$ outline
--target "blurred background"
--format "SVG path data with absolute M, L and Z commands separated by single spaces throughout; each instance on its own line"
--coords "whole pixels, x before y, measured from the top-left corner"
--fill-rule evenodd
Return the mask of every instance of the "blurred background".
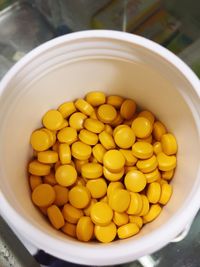
M 200 78 L 200 0 L 24 0 L 20 1 L 12 0 L 0 0 L 0 80 L 10 68 L 14 64 L 28 52 L 37 46 L 53 38 L 72 32 L 90 29 L 109 29 L 127 32 L 145 37 L 158 43 L 170 50 L 186 62 Z M 152 267 L 156 266 L 161 267 L 200 267 L 200 215 L 198 214 L 194 221 L 188 235 L 186 231 L 172 243 L 152 255 L 148 255 L 134 262 L 122 266 L 126 267 Z M 42 251 L 38 251 L 22 241 L 19 241 L 20 235 L 12 232 L 1 218 L 0 223 L 0 267 L 16 267 L 21 266 L 26 267 L 43 266 L 58 267 L 75 266 L 75 265 L 58 260 Z

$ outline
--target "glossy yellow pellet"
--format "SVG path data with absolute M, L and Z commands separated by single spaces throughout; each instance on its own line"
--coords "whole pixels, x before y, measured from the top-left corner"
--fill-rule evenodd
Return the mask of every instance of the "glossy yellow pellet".
M 153 139 L 152 134 L 147 137 L 145 138 L 137 138 L 137 141 L 145 142 L 151 144 Z
M 68 202 L 68 189 L 65 187 L 63 187 L 59 185 L 56 185 L 52 188 L 54 188 L 56 196 L 55 199 L 54 204 L 58 206 L 62 206 Z
M 67 235 L 75 238 L 76 236 L 76 225 L 66 222 L 65 224 L 61 229 L 63 233 L 67 234 Z
M 138 160 L 136 164 L 137 168 L 144 173 L 148 173 L 151 172 L 157 168 L 158 164 L 157 158 L 156 158 L 154 154 L 151 158 L 143 160 Z
M 83 211 L 86 216 L 90 216 L 92 206 L 96 203 L 97 203 L 97 199 L 91 199 L 90 203 L 88 205 Z
M 160 204 L 165 205 L 167 204 L 170 199 L 172 195 L 172 186 L 166 183 L 165 183 L 161 185 L 161 193 L 159 201 Z
M 105 131 L 102 131 L 99 135 L 99 139 L 100 143 L 104 146 L 104 148 L 108 150 L 110 149 L 114 149 L 116 146 L 115 142 L 112 136 L 113 135 L 111 135 Z
M 111 126 L 109 124 L 105 124 L 105 128 L 104 129 L 108 134 L 112 135 L 113 134 L 113 130 Z
M 143 205 L 143 203 L 141 195 L 138 193 L 136 193 L 130 192 L 130 202 L 129 206 L 127 210 L 127 214 L 131 215 L 135 215 L 140 213 L 142 209 Z
M 138 170 L 136 166 L 126 166 L 124 167 L 125 171 L 125 175 L 126 174 L 130 171 L 134 170 Z
M 175 168 L 176 166 L 176 157 L 174 156 L 169 156 L 162 152 L 157 155 L 158 167 L 161 171 L 169 171 Z
M 89 190 L 85 187 L 80 185 L 76 185 L 78 186 L 75 186 L 70 190 L 68 195 L 70 204 L 76 208 L 81 209 L 85 208 L 89 204 L 91 197 Z
M 157 182 L 152 182 L 154 183 L 150 183 L 147 190 L 147 197 L 150 203 L 156 204 L 159 201 L 161 193 L 161 187 L 159 183 Z
M 87 117 L 86 115 L 80 112 L 76 112 L 72 114 L 69 119 L 69 123 L 70 127 L 71 127 L 77 130 L 78 131 L 82 129 L 83 129 L 84 121 Z
M 123 189 L 118 189 L 114 191 L 110 194 L 109 199 L 109 206 L 115 211 L 120 212 L 124 212 L 128 209 L 130 202 L 130 195 L 128 191 Z
M 120 96 L 116 95 L 111 95 L 107 97 L 106 102 L 108 104 L 113 106 L 117 109 L 119 109 L 121 106 L 124 100 L 124 98 Z
M 151 134 L 152 130 L 152 125 L 150 121 L 146 118 L 142 117 L 137 117 L 139 118 L 134 119 L 131 127 L 132 127 L 134 133 L 136 137 L 141 138 L 145 138 L 149 136 Z
M 168 184 L 168 182 L 164 179 L 161 178 L 156 181 L 162 186 L 164 184 Z
M 42 130 L 38 130 L 34 131 L 31 135 L 30 142 L 31 144 L 33 149 L 37 151 L 44 151 L 48 149 L 51 145 L 51 140 L 47 132 L 46 132 Z
M 73 206 L 69 204 L 65 204 L 62 210 L 62 213 L 66 221 L 73 224 L 76 224 L 81 217 L 85 215 L 84 214 L 82 210 L 74 207 Z
M 104 154 L 103 161 L 104 166 L 110 171 L 113 172 L 120 172 L 123 167 L 124 167 L 125 163 L 125 158 L 121 152 L 113 149 L 108 151 Z
M 146 142 L 136 142 L 132 147 L 132 152 L 134 156 L 140 159 L 146 159 L 150 158 L 153 154 L 153 146 L 150 144 Z
M 173 134 L 167 133 L 168 134 L 163 134 L 161 138 L 161 143 L 163 152 L 168 155 L 173 155 L 177 153 L 177 150 L 178 148 L 176 139 Z
M 144 223 L 148 223 L 152 221 L 158 217 L 161 212 L 162 209 L 160 205 L 158 204 L 155 204 L 151 205 L 151 206 L 148 213 L 144 216 L 143 217 L 143 221 Z
M 58 167 L 55 173 L 55 177 L 58 184 L 65 187 L 73 185 L 76 181 L 77 177 L 77 173 L 76 169 L 72 166 L 68 164 L 66 164 Z
M 96 119 L 89 118 L 85 120 L 84 123 L 84 127 L 89 131 L 95 133 L 99 133 L 103 131 L 105 127 L 104 123 L 103 123 L 100 121 Z
M 97 110 L 97 115 L 100 121 L 102 121 L 104 123 L 110 123 L 114 121 L 117 116 L 117 112 L 115 108 L 113 106 L 106 104 L 102 104 L 104 105 L 99 106 Z
M 64 226 L 65 222 L 62 214 L 60 210 L 56 205 L 54 205 L 50 206 L 47 210 L 47 214 L 50 221 L 54 228 L 59 229 Z
M 136 164 L 137 160 L 137 159 L 133 154 L 131 150 L 120 149 L 119 151 L 122 153 L 125 159 L 125 166 L 132 166 Z
M 116 126 L 113 131 L 113 135 L 114 137 L 116 133 L 123 128 L 129 128 L 129 126 L 124 124 L 123 124 Z
M 132 147 L 133 143 L 134 145 L 135 139 L 135 135 L 133 131 L 130 127 L 126 126 L 128 127 L 122 127 L 115 132 L 114 134 L 114 138 L 115 142 L 119 147 L 123 149 L 127 149 L 131 147 Z
M 45 175 L 43 179 L 43 183 L 45 183 L 49 184 L 53 186 L 57 184 L 57 182 L 55 178 L 55 175 L 53 171 L 52 171 L 47 175 Z
M 104 197 L 100 199 L 100 202 L 108 203 L 108 196 L 107 195 L 105 196 Z
M 63 119 L 63 121 L 61 125 L 57 130 L 60 130 L 67 127 L 69 124 L 67 120 Z
M 78 138 L 79 136 L 79 140 L 88 145 L 91 145 L 92 146 L 97 144 L 98 140 L 98 135 L 94 133 L 84 129 L 83 128 L 80 132 Z
M 160 141 L 163 134 L 165 134 L 167 131 L 166 127 L 159 121 L 155 121 L 153 127 L 153 136 L 156 141 Z
M 87 242 L 92 239 L 94 230 L 94 226 L 90 217 L 88 216 L 84 216 L 80 218 L 77 224 L 76 231 L 76 235 L 78 240 L 82 241 Z
M 30 175 L 29 180 L 30 185 L 32 192 L 38 185 L 42 184 L 42 178 L 40 176 Z
M 106 181 L 102 178 L 98 178 L 98 179 L 89 180 L 86 185 L 86 186 L 89 190 L 91 194 L 92 198 L 101 198 L 106 195 L 107 189 L 107 185 Z
M 111 208 L 107 203 L 102 202 L 98 202 L 94 204 L 91 209 L 91 218 L 93 222 L 94 223 L 98 225 L 104 226 L 109 224 L 111 221 L 113 217 L 113 212 Z
M 108 199 L 110 197 L 112 193 L 118 189 L 123 189 L 124 187 L 123 183 L 121 182 L 110 182 L 107 189 L 107 193 Z
M 87 93 L 86 97 L 86 101 L 92 105 L 92 106 L 96 107 L 105 103 L 106 102 L 106 98 L 104 93 L 103 92 L 95 91 L 93 92 L 91 92 Z
M 63 118 L 67 118 L 73 113 L 76 111 L 76 108 L 73 102 L 66 102 L 62 104 L 61 104 L 58 109 L 58 111 L 62 114 Z
M 114 214 L 113 218 L 113 222 L 118 226 L 121 226 L 128 223 L 129 221 L 129 217 L 127 213 L 120 213 L 115 211 Z
M 162 174 L 162 178 L 167 180 L 171 180 L 173 177 L 174 173 L 174 169 L 173 169 L 169 171 L 163 171 Z
M 136 214 L 139 216 L 145 216 L 148 212 L 150 207 L 149 202 L 149 201 L 146 195 L 141 194 L 142 204 L 142 208 L 140 212 L 141 213 Z
M 119 227 L 117 231 L 118 237 L 121 239 L 123 239 L 133 236 L 138 233 L 140 229 L 136 223 L 130 223 L 126 224 L 122 226 Z
M 86 160 L 90 158 L 92 151 L 92 150 L 91 146 L 88 145 L 83 143 L 83 142 L 78 141 L 74 143 L 73 143 L 71 147 L 72 156 L 77 159 L 80 160 Z
M 70 145 L 76 141 L 77 139 L 77 133 L 76 129 L 75 129 L 71 127 L 66 127 L 64 128 L 58 132 L 57 137 L 59 141 L 59 142 L 68 144 L 69 145 Z
M 81 168 L 84 164 L 88 163 L 88 159 L 84 160 L 82 160 L 74 159 L 75 167 L 78 173 L 80 174 L 81 172 Z
M 56 140 L 56 131 L 52 131 L 45 128 L 42 128 L 41 130 L 47 133 L 49 137 L 50 141 L 50 146 L 53 146 L 55 144 Z
M 118 112 L 116 117 L 111 123 L 112 127 L 115 127 L 121 124 L 122 124 L 123 120 L 124 120 L 120 113 Z
M 106 152 L 106 150 L 103 145 L 102 145 L 98 143 L 98 144 L 95 145 L 92 149 L 92 153 L 95 158 L 99 163 L 103 163 L 103 159 L 104 155 Z
M 111 172 L 105 167 L 103 167 L 103 173 L 105 178 L 110 181 L 117 181 L 121 179 L 123 177 L 124 173 L 124 168 L 120 169 L 122 170 L 118 172 L 113 173 L 115 172 Z
M 95 236 L 97 240 L 103 243 L 107 243 L 111 242 L 115 239 L 117 231 L 116 225 L 112 222 L 111 223 L 105 226 L 95 225 L 94 230 Z
M 158 141 L 154 143 L 153 146 L 154 154 L 158 155 L 158 154 L 162 152 L 162 149 L 161 142 Z
M 33 175 L 40 176 L 44 176 L 49 174 L 50 172 L 51 166 L 46 164 L 41 163 L 36 160 L 35 160 L 31 162 L 30 161 L 28 168 L 29 173 Z
M 81 172 L 82 176 L 83 177 L 87 179 L 95 179 L 101 177 L 103 173 L 103 169 L 101 164 L 97 163 L 88 163 L 84 164 L 81 168 Z
M 55 200 L 56 195 L 54 190 L 52 186 L 48 184 L 41 184 L 34 189 L 32 193 L 32 200 L 35 205 L 39 207 L 46 207 L 51 205 Z
M 56 163 L 58 160 L 58 153 L 54 151 L 50 150 L 48 150 L 46 151 L 38 152 L 38 161 L 42 163 L 48 163 L 46 164 Z
M 133 215 L 129 215 L 129 222 L 131 223 L 133 223 L 137 224 L 137 225 L 140 229 L 143 225 L 143 219 L 139 216 Z
M 159 170 L 158 169 L 157 167 L 154 171 L 147 173 L 145 173 L 145 178 L 146 176 L 147 183 L 151 183 L 156 181 L 161 178 L 161 174 Z
M 61 164 L 69 164 L 71 161 L 71 150 L 69 145 L 67 144 L 60 144 L 59 147 L 59 157 Z
M 145 110 L 141 111 L 138 115 L 138 117 L 142 117 L 147 118 L 150 122 L 152 125 L 154 123 L 155 119 L 154 115 L 149 111 L 148 110 Z
M 63 121 L 63 117 L 61 113 L 59 111 L 55 110 L 50 110 L 46 112 L 42 119 L 43 124 L 47 129 L 52 130 L 58 130 L 61 125 L 62 125 Z
M 136 170 L 132 170 L 127 173 L 124 180 L 124 185 L 125 183 L 126 188 L 132 192 L 139 192 L 143 190 L 145 188 L 146 184 L 146 178 L 144 174 L 140 171 Z
M 128 120 L 132 118 L 136 110 L 136 105 L 134 101 L 130 99 L 125 99 L 127 100 L 124 100 L 121 106 L 120 111 L 121 116 L 125 119 Z
M 79 99 L 74 102 L 76 103 L 74 103 L 76 108 L 81 112 L 86 115 L 90 116 L 92 113 L 93 111 L 94 113 L 94 109 L 91 104 L 90 104 L 86 101 L 83 99 Z

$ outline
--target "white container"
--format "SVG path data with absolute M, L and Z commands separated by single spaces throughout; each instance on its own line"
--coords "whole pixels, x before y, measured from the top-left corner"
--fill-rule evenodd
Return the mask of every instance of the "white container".
M 200 175 L 199 171 L 200 155 L 200 83 L 196 76 L 183 62 L 170 52 L 153 42 L 131 34 L 111 31 L 85 31 L 64 36 L 51 41 L 35 49 L 12 68 L 2 81 L 0 87 L 0 179 L 0 210 L 5 219 L 15 227 L 20 234 L 37 247 L 61 259 L 82 264 L 93 265 L 107 265 L 128 262 L 155 251 L 168 243 L 183 230 L 186 225 L 192 220 L 200 206 Z M 138 235 L 126 240 L 116 241 L 109 244 L 89 243 L 83 243 L 70 238 L 58 231 L 54 230 L 33 205 L 30 198 L 27 176 L 27 162 L 31 153 L 29 142 L 30 133 L 36 128 L 40 126 L 40 120 L 42 116 L 48 109 L 57 107 L 62 102 L 84 96 L 90 90 L 101 90 L 109 94 L 117 94 L 134 99 L 138 105 L 154 112 L 167 126 L 169 131 L 174 133 L 177 138 L 179 147 L 178 156 L 178 166 L 172 183 L 174 190 L 171 200 L 164 208 L 159 218 L 144 227 Z

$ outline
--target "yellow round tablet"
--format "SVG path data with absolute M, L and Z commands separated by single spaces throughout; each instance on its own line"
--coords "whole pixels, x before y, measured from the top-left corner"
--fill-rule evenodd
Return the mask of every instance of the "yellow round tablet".
M 137 158 L 133 155 L 132 151 L 127 149 L 128 150 L 122 149 L 120 149 L 120 152 L 124 155 L 125 159 L 125 166 L 132 166 L 136 164 L 137 160 Z
M 30 142 L 31 144 L 33 149 L 37 151 L 44 151 L 48 149 L 51 145 L 51 141 L 49 136 L 48 133 L 42 130 L 38 130 L 34 131 L 31 135 Z
M 83 209 L 85 215 L 88 216 L 90 216 L 91 212 L 91 209 L 94 204 L 97 203 L 97 199 L 91 199 L 91 200 L 87 207 L 85 209 L 84 207 L 84 211 Z
M 87 128 L 87 130 L 97 134 L 98 133 L 102 132 L 103 131 L 105 127 L 104 123 L 103 123 L 100 121 L 96 119 L 89 118 L 84 121 L 84 126 L 86 130 Z
M 163 171 L 162 174 L 162 178 L 167 180 L 171 180 L 173 177 L 174 173 L 174 169 L 173 169 L 169 171 Z
M 72 166 L 68 164 L 66 164 L 58 167 L 55 173 L 55 177 L 58 184 L 65 187 L 70 186 L 76 182 L 77 178 L 77 173 L 76 169 Z
M 59 141 L 59 142 L 64 143 L 68 143 L 66 144 L 70 145 L 76 141 L 77 139 L 77 133 L 76 129 L 75 129 L 71 127 L 66 127 L 62 129 L 58 132 L 57 137 Z
M 115 132 L 114 135 L 114 139 L 116 144 L 121 148 L 126 149 L 131 148 L 135 141 L 135 135 L 133 131 L 130 127 L 126 126 L 128 127 L 122 127 Z
M 130 202 L 130 195 L 128 191 L 123 189 L 118 189 L 114 191 L 110 194 L 109 199 L 109 206 L 115 211 L 120 212 L 124 212 L 128 209 Z
M 61 113 L 59 111 L 55 110 L 50 110 L 46 112 L 42 119 L 43 123 L 43 124 L 47 129 L 52 130 L 58 130 L 61 125 L 62 125 L 63 121 L 63 117 Z
M 140 213 L 142 209 L 143 205 L 143 202 L 140 194 L 138 193 L 136 193 L 130 192 L 130 202 L 127 212 L 127 214 L 134 215 L 136 215 Z
M 156 204 L 159 200 L 161 195 L 161 187 L 159 183 L 157 182 L 153 182 L 154 183 L 150 183 L 148 186 L 147 192 L 146 194 L 148 199 L 150 203 Z
M 173 155 L 177 153 L 177 150 L 178 148 L 176 139 L 174 135 L 170 133 L 166 133 L 168 134 L 163 134 L 161 138 L 161 143 L 163 151 L 163 152 L 169 156 L 169 155 Z
M 84 114 L 90 116 L 94 110 L 94 109 L 91 104 L 90 104 L 86 101 L 83 99 L 77 99 L 74 104 L 75 104 L 75 107 Z
M 38 161 L 42 163 L 48 163 L 46 164 L 56 163 L 58 160 L 58 153 L 54 151 L 50 150 L 48 150 L 46 151 L 38 152 Z
M 35 205 L 39 207 L 45 207 L 49 206 L 55 201 L 56 195 L 54 190 L 52 186 L 48 184 L 41 184 L 34 189 L 32 193 L 32 200 Z
M 107 97 L 106 102 L 108 104 L 113 106 L 117 109 L 119 109 L 121 106 L 124 100 L 124 98 L 120 96 L 116 95 L 111 95 Z
M 110 181 L 114 181 L 112 182 L 120 180 L 123 176 L 124 174 L 124 168 L 120 169 L 122 170 L 118 172 L 113 173 L 115 172 L 111 172 L 105 167 L 103 167 L 103 173 L 105 178 Z
M 154 143 L 153 146 L 154 154 L 158 155 L 158 154 L 162 152 L 162 149 L 161 142 L 158 142 L 158 141 Z
M 67 144 L 60 144 L 59 147 L 59 156 L 61 164 L 69 164 L 71 161 L 71 153 L 70 146 Z
M 89 180 L 86 185 L 86 186 L 89 190 L 91 194 L 92 198 L 98 199 L 96 198 L 101 198 L 106 195 L 107 189 L 107 185 L 106 181 L 102 178 L 98 178 L 98 179 Z
M 87 242 L 92 239 L 94 230 L 94 226 L 90 217 L 88 216 L 84 216 L 80 218 L 77 224 L 76 231 L 76 235 L 78 240 L 82 241 Z
M 50 206 L 47 210 L 47 214 L 50 221 L 54 228 L 59 229 L 64 226 L 65 222 L 62 214 L 60 210 L 56 205 L 54 205 Z
M 41 163 L 36 160 L 34 160 L 30 162 L 28 166 L 28 170 L 30 174 L 38 176 L 44 176 L 49 174 L 50 172 L 51 166 L 46 164 Z
M 110 149 L 114 149 L 116 146 L 114 139 L 111 134 L 107 133 L 105 130 L 103 131 L 99 134 L 99 139 L 100 143 L 104 146 L 104 148 L 108 150 Z
M 156 141 L 160 141 L 163 134 L 165 134 L 167 131 L 166 126 L 165 128 L 164 124 L 159 121 L 155 121 L 153 125 L 153 136 Z
M 117 231 L 118 236 L 120 239 L 124 239 L 135 235 L 139 232 L 140 229 L 136 223 L 130 223 L 126 224 L 122 226 L 119 227 Z
M 102 202 L 98 202 L 94 204 L 91 209 L 91 218 L 93 222 L 94 223 L 98 225 L 104 226 L 109 224 L 111 221 L 113 217 L 113 212 L 109 205 L 106 203 Z
M 120 111 L 121 116 L 127 120 L 131 119 L 133 116 L 136 110 L 136 103 L 131 99 L 127 99 L 125 100 L 124 100 L 121 106 Z
M 121 226 L 128 223 L 129 222 L 129 218 L 128 214 L 124 212 L 125 213 L 120 213 L 115 211 L 114 214 L 113 218 L 113 222 L 118 226 Z
M 136 137 L 141 138 L 145 138 L 149 136 L 151 134 L 152 130 L 152 125 L 148 119 L 143 117 L 139 117 L 135 119 L 134 119 L 131 127 L 132 127 L 134 133 Z
M 106 97 L 104 93 L 99 91 L 95 91 L 87 93 L 86 97 L 86 101 L 92 105 L 94 107 L 96 107 L 105 103 L 106 99 Z
M 143 225 L 143 219 L 139 216 L 133 215 L 129 215 L 129 222 L 131 223 L 133 223 L 137 224 L 137 225 L 140 229 Z
M 45 183 L 49 184 L 53 186 L 57 184 L 57 182 L 55 178 L 55 175 L 53 171 L 52 171 L 47 175 L 45 175 L 43 179 L 43 183 Z
M 146 184 L 146 178 L 144 174 L 140 171 L 136 170 L 132 170 L 127 173 L 124 180 L 124 185 L 125 183 L 126 188 L 132 192 L 139 192 L 143 190 L 145 188 Z
M 106 150 L 103 145 L 98 143 L 98 144 L 95 145 L 92 149 L 92 153 L 95 158 L 99 163 L 103 163 L 103 159 L 104 155 L 106 152 Z
M 153 146 L 150 144 L 146 142 L 141 142 L 141 141 L 139 142 L 135 142 L 137 143 L 133 144 L 132 148 L 132 152 L 134 156 L 140 159 L 146 159 L 150 158 L 153 154 Z
M 61 228 L 62 232 L 69 236 L 74 237 L 76 237 L 76 225 L 66 222 L 64 226 Z
M 145 110 L 141 111 L 138 115 L 138 117 L 143 117 L 148 119 L 153 126 L 154 120 L 155 122 L 155 117 L 152 112 L 151 112 L 147 110 Z
M 118 150 L 113 150 L 115 149 L 107 151 L 104 155 L 103 160 L 104 167 L 105 166 L 109 171 L 114 172 L 120 172 L 123 167 L 124 167 L 125 163 L 125 158 L 122 153 Z
M 159 201 L 160 204 L 165 205 L 167 204 L 171 197 L 173 190 L 172 191 L 172 186 L 169 184 L 165 183 L 161 185 L 161 193 Z
M 75 158 L 74 160 L 75 166 L 76 169 L 79 174 L 81 173 L 81 168 L 84 164 L 88 163 L 88 159 L 86 160 L 79 160 Z
M 111 242 L 115 239 L 117 231 L 116 225 L 112 222 L 111 223 L 105 226 L 95 225 L 94 230 L 95 236 L 97 240 L 103 243 L 107 243 Z
M 89 190 L 85 187 L 80 185 L 76 185 L 78 186 L 74 186 L 69 192 L 69 196 L 68 194 L 70 204 L 76 208 L 81 209 L 85 208 L 89 203 L 91 198 L 91 196 Z
M 176 166 L 176 158 L 173 154 L 173 156 L 169 156 L 162 152 L 157 155 L 158 166 L 159 170 L 164 171 L 169 171 L 175 168 Z
M 58 111 L 62 114 L 63 118 L 67 118 L 73 113 L 76 111 L 76 108 L 73 102 L 66 102 L 62 104 L 61 104 L 58 109 Z
M 30 175 L 29 180 L 30 185 L 32 192 L 38 185 L 42 184 L 42 178 L 39 176 L 34 175 Z
M 142 160 L 138 160 L 136 164 L 137 168 L 144 173 L 148 173 L 151 172 L 157 168 L 158 164 L 158 163 L 157 159 L 155 155 L 153 155 L 153 156 L 147 159 Z
M 147 173 L 145 173 L 145 176 L 148 184 L 149 183 L 155 182 L 161 178 L 161 174 L 159 170 L 158 169 L 157 167 L 154 171 Z
M 108 199 L 110 197 L 112 193 L 116 191 L 118 189 L 124 189 L 124 186 L 122 182 L 110 182 L 107 189 L 107 193 Z
M 89 145 L 93 146 L 97 144 L 98 140 L 98 135 L 90 131 L 83 129 L 80 132 L 78 138 L 79 136 L 79 140 L 88 145 Z
M 82 176 L 83 177 L 87 179 L 95 179 L 101 177 L 103 173 L 103 169 L 101 164 L 97 163 L 88 163 L 84 164 L 81 168 L 81 172 Z
M 143 217 L 143 221 L 144 223 L 148 223 L 152 221 L 158 217 L 161 212 L 162 209 L 160 205 L 158 204 L 155 204 L 151 205 L 151 206 L 148 213 L 144 216 Z
M 92 150 L 91 146 L 88 145 L 82 142 L 78 141 L 74 143 L 73 143 L 71 147 L 72 156 L 77 159 L 80 160 L 86 160 L 90 158 L 92 151 Z
M 62 210 L 62 213 L 66 221 L 73 224 L 76 224 L 81 217 L 85 215 L 84 214 L 82 210 L 74 207 L 73 206 L 69 204 L 65 204 Z
M 56 195 L 55 199 L 54 204 L 58 206 L 62 206 L 68 202 L 68 194 L 69 190 L 65 187 L 58 185 L 56 185 L 53 187 Z
M 99 106 L 97 110 L 97 113 L 99 120 L 103 122 L 104 123 L 110 123 L 115 120 L 116 116 L 117 118 L 117 113 L 116 109 L 112 106 L 108 104 L 104 104 L 100 106 Z
M 78 131 L 82 129 L 83 129 L 84 121 L 87 117 L 86 115 L 80 112 L 76 112 L 72 114 L 69 119 L 69 123 L 70 127 L 71 127 L 77 130 Z

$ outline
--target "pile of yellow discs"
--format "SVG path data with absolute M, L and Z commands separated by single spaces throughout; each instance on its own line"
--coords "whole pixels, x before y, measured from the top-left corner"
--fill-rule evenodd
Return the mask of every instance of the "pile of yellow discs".
M 172 187 L 169 183 L 173 176 L 176 165 L 177 142 L 173 134 L 169 133 L 163 123 L 157 120 L 151 112 L 146 110 L 137 111 L 135 102 L 131 99 L 126 99 L 120 96 L 114 95 L 107 96 L 102 92 L 89 92 L 84 99 L 78 99 L 73 102 L 66 102 L 60 105 L 57 110 L 48 110 L 42 119 L 43 128 L 35 130 L 32 134 L 30 140 L 34 153 L 33 159 L 28 166 L 30 186 L 32 191 L 32 201 L 49 220 L 53 227 L 62 231 L 66 234 L 81 241 L 97 240 L 105 243 L 110 242 L 117 238 L 122 239 L 130 237 L 138 233 L 144 224 L 151 222 L 159 215 L 163 207 L 169 200 L 172 194 Z

